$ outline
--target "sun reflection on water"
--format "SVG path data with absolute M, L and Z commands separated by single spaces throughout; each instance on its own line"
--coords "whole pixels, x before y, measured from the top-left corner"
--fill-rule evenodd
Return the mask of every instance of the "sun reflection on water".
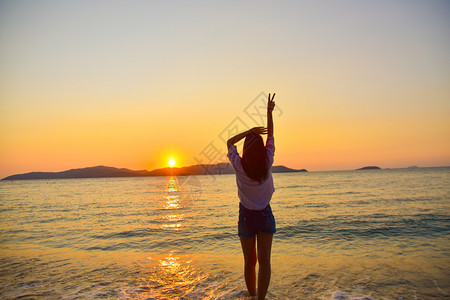
M 139 288 L 143 293 L 145 295 L 155 297 L 170 295 L 171 298 L 175 297 L 179 297 L 187 294 L 194 289 L 195 285 L 205 279 L 205 275 L 201 271 L 201 270 L 195 267 L 195 263 L 192 256 L 174 254 L 174 251 L 171 251 L 160 258 L 147 257 L 148 264 L 148 277 L 141 278 L 141 285 Z
M 166 199 L 165 208 L 168 209 L 177 209 L 181 208 L 180 197 L 179 189 L 178 184 L 176 177 L 171 177 L 168 182 Z
M 164 224 L 160 225 L 160 228 L 165 229 L 179 231 L 185 224 L 183 223 L 184 219 L 184 214 L 177 212 L 184 208 L 184 204 L 182 200 L 181 193 L 178 182 L 177 178 L 174 176 L 170 177 L 165 190 L 164 200 L 162 205 L 165 209 L 170 211 L 170 213 L 160 217 L 164 220 Z

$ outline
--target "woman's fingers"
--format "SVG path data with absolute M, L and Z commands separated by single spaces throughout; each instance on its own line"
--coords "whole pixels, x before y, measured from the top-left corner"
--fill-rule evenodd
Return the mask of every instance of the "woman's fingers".
M 271 94 L 269 92 L 268 99 L 268 108 L 269 110 L 273 110 L 275 106 L 274 98 L 276 93 L 273 94 L 271 98 Z
M 266 127 L 255 127 L 251 129 L 253 130 L 252 131 L 259 134 L 266 134 L 268 131 Z

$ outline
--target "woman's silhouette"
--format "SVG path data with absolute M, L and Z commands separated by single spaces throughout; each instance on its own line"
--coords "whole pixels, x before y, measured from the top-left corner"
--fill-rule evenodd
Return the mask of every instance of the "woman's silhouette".
M 274 217 L 269 203 L 274 191 L 273 179 L 270 170 L 273 163 L 274 152 L 273 123 L 272 112 L 275 106 L 274 99 L 275 93 L 271 98 L 269 93 L 267 109 L 267 128 L 261 127 L 256 127 L 230 138 L 227 143 L 228 149 L 228 157 L 235 171 L 238 190 L 238 196 L 240 200 L 239 209 L 238 236 L 239 235 L 244 256 L 244 275 L 248 291 L 251 296 L 258 295 L 258 299 L 264 299 L 269 285 L 271 273 L 271 266 L 270 262 L 272 241 L 273 235 L 276 231 Z M 245 137 L 242 159 L 238 153 L 235 144 Z M 255 270 L 256 262 L 259 262 L 258 282 L 256 291 L 256 275 Z M 261 134 L 267 134 L 268 136 L 265 147 Z

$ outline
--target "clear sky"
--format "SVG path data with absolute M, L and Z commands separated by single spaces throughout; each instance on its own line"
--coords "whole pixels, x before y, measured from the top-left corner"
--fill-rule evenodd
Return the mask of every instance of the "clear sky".
M 222 139 L 230 130 L 259 125 L 245 112 L 251 112 L 261 93 L 276 92 L 275 100 L 279 110 L 274 115 L 276 147 L 275 163 L 313 171 L 349 169 L 370 165 L 393 167 L 450 165 L 450 2 L 442 0 L 329 1 L 48 1 L 2 0 L 0 6 L 0 177 L 32 171 L 61 171 L 66 169 L 100 165 L 149 170 L 167 166 L 172 156 L 178 166 L 218 162 L 227 148 Z

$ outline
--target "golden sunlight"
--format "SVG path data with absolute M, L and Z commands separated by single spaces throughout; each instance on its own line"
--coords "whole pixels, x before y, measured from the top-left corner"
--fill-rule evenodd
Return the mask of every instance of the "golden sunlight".
M 175 160 L 172 158 L 171 158 L 168 163 L 169 163 L 170 168 L 171 167 L 174 167 L 175 163 Z

